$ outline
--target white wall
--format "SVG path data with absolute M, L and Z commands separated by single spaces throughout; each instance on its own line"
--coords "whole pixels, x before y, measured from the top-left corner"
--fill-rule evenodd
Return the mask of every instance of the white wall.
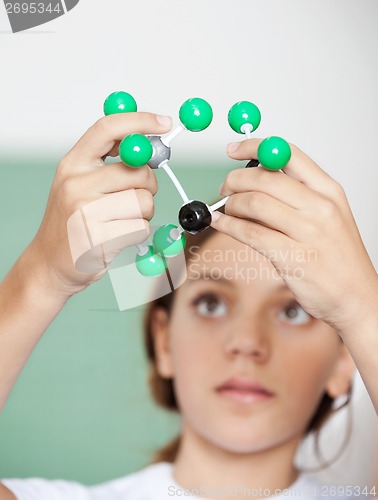
M 223 160 L 226 143 L 239 138 L 227 126 L 227 111 L 234 102 L 245 99 L 254 101 L 261 108 L 263 120 L 257 136 L 280 135 L 298 145 L 343 185 L 347 193 L 365 244 L 374 262 L 378 266 L 377 138 L 378 132 L 378 32 L 377 28 L 378 4 L 377 0 L 289 0 L 284 2 L 279 0 L 226 0 L 100 1 L 80 0 L 79 5 L 68 14 L 50 23 L 25 33 L 11 34 L 2 2 L 0 6 L 1 93 L 0 98 L 0 154 L 21 156 L 46 154 L 58 156 L 64 153 L 102 112 L 103 99 L 112 91 L 122 89 L 134 94 L 141 110 L 170 114 L 177 120 L 178 108 L 187 97 L 198 96 L 208 99 L 214 108 L 214 123 L 207 131 L 181 138 L 175 146 L 175 158 L 189 158 L 198 164 Z M 360 384 L 357 398 L 372 422 L 372 409 Z M 372 440 L 362 439 L 366 445 L 352 462 L 372 452 Z M 346 466 L 343 475 L 348 480 L 353 474 L 352 465 Z M 372 432 L 369 426 L 358 432 Z
M 366 245 L 378 265 L 377 219 L 372 219 L 377 211 L 377 203 L 374 198 L 378 177 L 377 161 L 375 152 L 378 127 L 378 31 L 376 27 L 378 4 L 375 0 L 306 0 L 260 0 L 205 0 L 123 1 L 109 0 L 105 2 L 81 0 L 79 4 L 68 14 L 50 23 L 24 33 L 10 34 L 4 5 L 0 3 L 1 94 L 0 99 L 0 151 L 14 153 L 16 144 L 21 144 L 17 154 L 53 152 L 59 156 L 69 149 L 90 124 L 102 115 L 102 101 L 112 90 L 123 89 L 132 93 L 138 101 L 139 109 L 170 114 L 176 119 L 182 101 L 194 95 L 209 99 L 214 109 L 214 122 L 207 131 L 180 138 L 175 145 L 175 159 L 188 158 L 197 164 L 210 160 L 225 161 L 225 144 L 240 137 L 228 128 L 226 117 L 229 107 L 240 99 L 252 100 L 261 108 L 263 120 L 257 134 L 262 137 L 277 134 L 298 145 L 345 187 Z

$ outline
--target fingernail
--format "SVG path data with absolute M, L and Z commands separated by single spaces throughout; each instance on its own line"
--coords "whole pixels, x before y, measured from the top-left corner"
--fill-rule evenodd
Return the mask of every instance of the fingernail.
M 172 118 L 168 116 L 160 115 L 156 115 L 156 118 L 159 124 L 165 127 L 172 126 Z
M 227 148 L 227 152 L 230 153 L 232 153 L 236 151 L 239 147 L 241 143 L 239 142 L 235 142 L 237 143 L 230 143 Z
M 224 183 L 222 183 L 219 188 L 219 194 L 222 195 L 223 187 L 224 187 Z
M 216 222 L 223 214 L 222 213 L 218 211 L 214 211 L 213 213 L 212 211 L 212 222 Z

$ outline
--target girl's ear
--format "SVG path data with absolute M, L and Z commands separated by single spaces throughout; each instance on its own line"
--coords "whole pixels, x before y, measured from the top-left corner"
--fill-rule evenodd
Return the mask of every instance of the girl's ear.
M 347 395 L 352 383 L 353 377 L 356 367 L 352 357 L 351 356 L 344 343 L 341 343 L 339 357 L 336 363 L 333 371 L 326 384 L 326 391 L 330 397 L 335 398 L 342 396 Z
M 171 351 L 170 347 L 169 328 L 168 329 L 169 321 L 168 314 L 166 310 L 162 308 L 156 308 L 154 311 L 152 316 L 151 327 L 156 358 L 156 367 L 159 375 L 164 378 L 172 378 L 174 374 Z

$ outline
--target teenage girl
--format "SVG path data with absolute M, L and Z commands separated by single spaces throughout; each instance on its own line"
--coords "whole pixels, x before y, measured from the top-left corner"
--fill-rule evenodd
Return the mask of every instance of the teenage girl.
M 226 178 L 221 193 L 230 196 L 224 211 L 213 217 L 212 228 L 188 238 L 185 250 L 187 279 L 176 291 L 150 303 L 145 311 L 145 341 L 150 364 L 150 381 L 154 399 L 161 405 L 181 411 L 181 435 L 158 453 L 152 464 L 128 476 L 92 487 L 66 481 L 49 481 L 42 479 L 2 479 L 0 499 L 113 499 L 149 500 L 189 495 L 208 498 L 287 497 L 310 498 L 364 496 L 370 493 L 344 487 L 336 489 L 316 483 L 294 465 L 294 458 L 302 438 L 310 432 L 316 432 L 334 410 L 334 402 L 341 396 L 350 397 L 354 370 L 358 368 L 376 409 L 378 409 L 378 366 L 375 359 L 378 348 L 378 277 L 361 239 L 342 187 L 293 144 L 291 157 L 284 174 L 259 168 L 233 170 Z M 171 119 L 147 113 L 131 113 L 106 116 L 91 127 L 58 165 L 42 224 L 34 238 L 0 285 L 0 403 L 3 407 L 17 377 L 43 333 L 70 297 L 104 276 L 110 263 L 85 273 L 74 268 L 67 232 L 67 221 L 79 209 L 104 199 L 112 209 L 98 223 L 91 221 L 104 238 L 125 235 L 134 217 L 115 202 L 122 192 L 133 192 L 138 202 L 142 224 L 148 234 L 157 184 L 154 173 L 146 166 L 134 170 L 120 163 L 104 166 L 104 155 L 116 156 L 120 139 L 131 133 L 164 134 L 171 129 Z M 241 160 L 256 158 L 260 139 L 253 139 L 229 146 L 230 157 Z

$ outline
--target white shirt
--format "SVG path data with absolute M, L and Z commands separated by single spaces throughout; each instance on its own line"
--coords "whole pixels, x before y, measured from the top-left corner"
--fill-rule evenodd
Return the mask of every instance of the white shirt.
M 21 479 L 3 479 L 1 482 L 14 493 L 18 500 L 152 500 L 189 498 L 205 500 L 207 496 L 220 497 L 222 494 L 231 498 L 236 496 L 236 491 L 240 495 L 241 491 L 237 484 L 230 484 L 228 492 L 215 489 L 205 485 L 201 486 L 202 490 L 189 490 L 178 485 L 173 477 L 173 464 L 165 462 L 150 465 L 141 470 L 126 476 L 94 486 L 85 486 L 79 483 L 62 480 L 48 480 L 39 478 Z M 342 486 L 333 487 L 322 485 L 315 480 L 305 474 L 301 474 L 290 487 L 282 492 L 275 492 L 246 490 L 241 496 L 245 498 L 258 498 L 270 496 L 274 496 L 275 500 L 286 500 L 291 497 L 298 499 L 317 499 L 321 500 L 339 498 L 347 499 L 359 497 L 357 489 L 348 491 Z M 372 497 L 364 494 L 360 496 L 365 500 Z

